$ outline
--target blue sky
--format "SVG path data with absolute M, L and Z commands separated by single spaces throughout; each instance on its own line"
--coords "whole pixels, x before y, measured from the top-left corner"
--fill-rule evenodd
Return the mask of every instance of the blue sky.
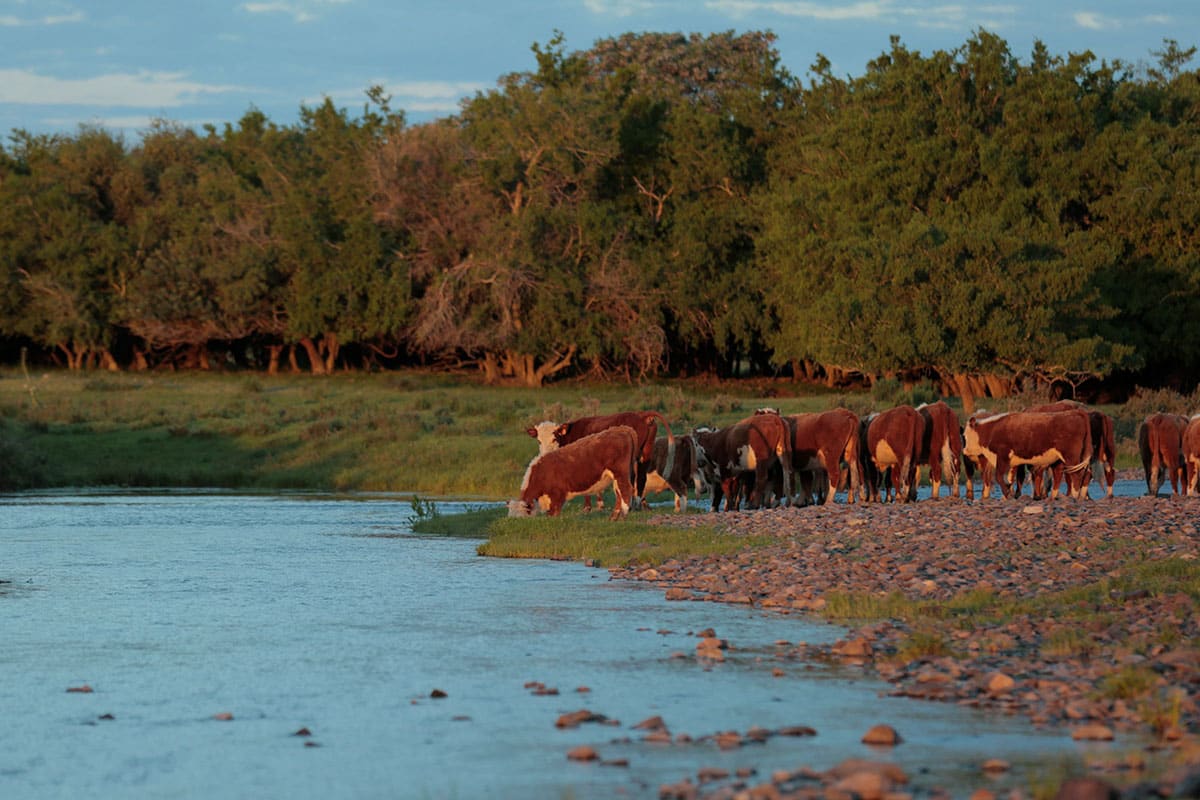
M 254 107 L 279 124 L 293 124 L 301 104 L 319 104 L 326 95 L 355 114 L 363 107 L 366 87 L 382 84 L 412 124 L 455 113 L 459 99 L 494 86 L 500 75 L 533 69 L 532 43 L 545 43 L 560 29 L 568 50 L 587 49 L 598 39 L 633 31 L 701 32 L 773 30 L 785 68 L 803 78 L 819 52 L 831 59 L 836 75 L 861 75 L 867 62 L 889 48 L 889 36 L 897 34 L 908 48 L 925 54 L 958 47 L 979 27 L 1000 35 L 1023 62 L 1039 38 L 1056 56 L 1089 50 L 1102 59 L 1149 63 L 1168 37 L 1187 48 L 1200 43 L 1200 3 L 1195 0 L 988 0 L 690 0 L 469 0 L 122 0 L 0 0 L 0 134 L 5 140 L 15 127 L 38 133 L 75 133 L 82 122 L 120 131 L 131 145 L 154 117 L 189 126 L 233 123 Z

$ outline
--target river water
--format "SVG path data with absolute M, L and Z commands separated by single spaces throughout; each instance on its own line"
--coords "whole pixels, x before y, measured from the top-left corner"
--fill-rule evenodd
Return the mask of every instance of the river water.
M 1030 786 L 1038 774 L 1078 762 L 1083 750 L 1063 732 L 1038 732 L 1023 719 L 986 716 L 958 706 L 884 697 L 887 686 L 855 671 L 777 660 L 777 641 L 833 641 L 843 631 L 818 622 L 709 603 L 668 603 L 654 587 L 609 580 L 606 572 L 571 563 L 488 559 L 474 553 L 479 540 L 414 536 L 412 505 L 399 498 L 185 493 L 38 493 L 0 496 L 0 708 L 0 797 L 27 798 L 332 798 L 562 798 L 657 797 L 658 786 L 694 776 L 700 767 L 755 767 L 762 781 L 775 769 L 827 768 L 850 756 L 896 761 L 911 773 L 916 789 Z M 722 752 L 710 741 L 671 746 L 646 744 L 634 724 L 653 714 L 696 739 L 722 731 L 808 725 L 819 733 Z M 709 626 L 733 645 L 726 662 L 705 667 L 695 659 L 695 633 Z M 881 752 L 859 743 L 864 731 L 878 722 L 892 724 L 906 742 Z M 560 714 L 586 708 L 620 723 L 556 729 Z M 583 743 L 627 767 L 568 761 L 566 751 Z M 992 785 L 980 775 L 980 763 L 995 755 L 1013 762 L 1015 769 Z M 558 695 L 534 696 L 529 681 L 557 688 Z M 443 502 L 440 514 L 463 508 Z

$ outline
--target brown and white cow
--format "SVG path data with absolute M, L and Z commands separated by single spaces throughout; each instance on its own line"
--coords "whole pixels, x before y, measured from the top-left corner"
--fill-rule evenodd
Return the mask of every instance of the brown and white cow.
M 981 418 L 977 415 L 968 420 L 964 433 L 964 455 L 977 459 L 985 474 L 985 497 L 991 492 L 987 472 L 994 472 L 1005 498 L 1013 497 L 1013 484 L 1016 468 L 1021 465 L 1055 468 L 1055 479 L 1050 498 L 1057 498 L 1061 473 L 1066 471 L 1071 497 L 1080 498 L 1085 491 L 1084 480 L 1092 456 L 1091 423 L 1088 414 L 1082 411 L 1066 411 L 1055 413 L 1029 412 L 1003 413 Z
M 1032 407 L 1026 411 L 1051 413 L 1078 410 L 1088 413 L 1091 424 L 1091 432 L 1093 451 L 1090 467 L 1097 481 L 1104 488 L 1106 497 L 1112 499 L 1116 477 L 1115 462 L 1115 445 L 1114 424 L 1112 418 L 1100 411 L 1074 400 L 1062 400 L 1053 403 Z M 1034 497 L 1038 499 L 1043 493 L 1041 483 L 1042 469 L 1034 469 L 1033 474 Z M 1090 474 L 1085 476 L 1084 486 L 1088 485 Z
M 698 457 L 698 449 L 694 438 L 691 434 L 681 436 L 676 439 L 674 456 L 669 465 L 668 453 L 670 445 L 666 437 L 659 437 L 655 440 L 653 469 L 647 474 L 645 486 L 645 496 L 669 490 L 674 494 L 675 512 L 681 512 L 687 503 L 689 484 L 693 486 L 697 499 L 707 487 L 702 477 Z
M 1188 496 L 1196 496 L 1200 491 L 1200 413 L 1191 417 L 1183 435 L 1182 446 L 1186 470 L 1187 492 Z
M 638 436 L 638 461 L 635 485 L 635 507 L 640 505 L 644 492 L 646 476 L 653 467 L 654 448 L 659 422 L 663 426 L 668 442 L 668 459 L 673 461 L 675 445 L 674 436 L 667 421 L 658 411 L 623 412 L 609 415 L 585 417 L 559 424 L 547 420 L 529 428 L 525 431 L 538 442 L 540 455 L 608 428 L 622 425 L 632 428 Z M 587 504 L 590 509 L 590 497 Z
M 1177 495 L 1182 493 L 1184 466 L 1182 451 L 1182 441 L 1184 432 L 1189 423 L 1187 419 L 1179 414 L 1157 413 L 1147 417 L 1139 428 L 1138 442 L 1149 494 L 1156 497 L 1162 482 L 1162 475 L 1165 470 L 1172 485 L 1172 492 Z
M 528 467 L 522 482 L 519 499 L 509 503 L 509 516 L 533 516 L 540 508 L 550 516 L 557 516 L 567 501 L 575 497 L 601 493 L 611 484 L 616 495 L 611 519 L 623 518 L 627 514 L 634 496 L 633 483 L 636 475 L 639 446 L 637 432 L 628 426 L 614 426 L 584 437 L 535 457 Z
M 909 502 L 914 497 L 925 424 L 923 416 L 910 405 L 901 405 L 882 412 L 872 418 L 867 428 L 867 451 L 864 455 L 864 460 L 870 460 L 881 479 L 891 471 L 891 490 L 895 490 L 895 498 L 901 502 Z M 884 494 L 885 500 L 891 495 L 891 491 L 885 486 Z
M 813 478 L 825 481 L 828 485 L 815 491 L 822 504 L 832 502 L 839 486 L 843 462 L 848 470 L 847 502 L 854 503 L 862 483 L 859 431 L 860 421 L 856 414 L 844 408 L 836 408 L 824 412 L 789 415 L 785 416 L 792 433 L 792 455 L 794 471 L 799 475 L 812 476 L 800 479 L 801 504 L 808 505 L 813 501 Z
M 939 499 L 941 481 L 945 478 L 950 484 L 953 496 L 957 498 L 960 490 L 959 485 L 962 456 L 962 434 L 957 415 L 944 401 L 931 404 L 923 404 L 916 409 L 922 416 L 925 424 L 919 462 L 929 467 L 932 499 Z M 967 498 L 972 499 L 973 490 L 968 480 Z
M 781 471 L 781 499 L 786 503 L 792 492 L 793 476 L 790 429 L 779 414 L 757 414 L 718 430 L 697 428 L 693 433 L 703 468 L 713 493 L 712 511 L 719 510 L 722 499 L 727 498 L 726 510 L 738 510 L 742 482 L 754 481 L 749 493 L 748 507 L 759 508 L 766 504 L 771 489 L 770 470 L 777 464 Z

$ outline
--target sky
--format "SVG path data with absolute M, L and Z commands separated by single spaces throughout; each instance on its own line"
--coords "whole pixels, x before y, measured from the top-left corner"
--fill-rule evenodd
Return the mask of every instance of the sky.
M 1153 65 L 1167 38 L 1185 49 L 1200 44 L 1200 3 L 1195 0 L 827 0 L 232 0 L 0 0 L 0 147 L 16 128 L 37 134 L 76 134 L 80 125 L 97 125 L 120 134 L 131 147 L 156 118 L 189 127 L 235 125 L 246 112 L 256 109 L 280 126 L 295 124 L 301 106 L 316 106 L 328 98 L 355 117 L 363 111 L 368 87 L 380 84 L 412 125 L 457 113 L 461 99 L 495 87 L 504 74 L 534 70 L 533 43 L 546 44 L 561 30 L 566 51 L 587 50 L 599 39 L 646 31 L 694 33 L 773 31 L 784 68 L 803 80 L 820 53 L 829 59 L 839 77 L 861 76 L 868 62 L 889 49 L 891 35 L 922 55 L 958 48 L 980 28 L 1002 37 L 1016 57 L 1027 64 L 1035 41 L 1042 41 L 1054 56 L 1091 51 L 1097 59 Z

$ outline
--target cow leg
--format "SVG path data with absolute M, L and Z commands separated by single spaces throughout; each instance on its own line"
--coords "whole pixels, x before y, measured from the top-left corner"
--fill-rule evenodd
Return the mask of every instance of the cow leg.
M 1007 457 L 1003 454 L 997 455 L 997 461 L 995 469 L 1003 498 L 1008 499 L 1014 497 L 1013 488 L 1013 484 L 1016 470 L 1014 470 Z

